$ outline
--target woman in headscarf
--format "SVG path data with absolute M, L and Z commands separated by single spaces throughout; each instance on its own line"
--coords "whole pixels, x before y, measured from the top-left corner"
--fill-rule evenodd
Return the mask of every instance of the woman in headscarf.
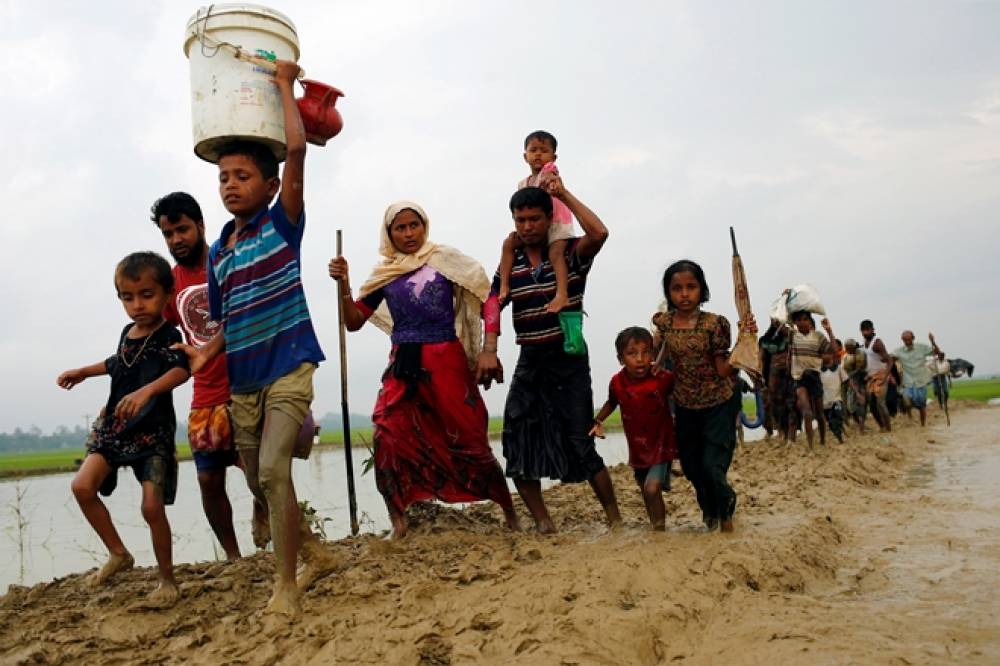
M 518 530 L 518 522 L 504 475 L 490 448 L 487 433 L 488 415 L 471 368 L 475 367 L 481 340 L 481 318 L 488 333 L 499 333 L 499 308 L 495 299 L 488 299 L 491 284 L 480 264 L 451 247 L 429 242 L 429 218 L 418 204 L 402 200 L 387 208 L 381 229 L 380 252 L 383 258 L 361 288 L 357 301 L 351 294 L 347 261 L 342 256 L 329 261 L 329 276 L 341 282 L 346 329 L 356 331 L 369 320 L 391 336 L 392 348 L 373 414 L 376 484 L 387 505 L 395 539 L 406 535 L 405 511 L 415 501 L 437 499 L 448 503 L 491 499 L 502 507 L 508 527 Z

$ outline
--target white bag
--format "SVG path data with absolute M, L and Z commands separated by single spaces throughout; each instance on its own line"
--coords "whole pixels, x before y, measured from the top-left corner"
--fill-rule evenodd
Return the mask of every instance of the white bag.
M 788 312 L 786 304 L 786 296 L 783 294 L 774 301 L 770 307 L 769 312 L 770 319 L 775 320 L 783 324 L 788 322 Z
M 772 318 L 784 323 L 788 323 L 790 314 L 800 311 L 806 311 L 823 316 L 827 315 L 817 292 L 811 285 L 801 284 L 790 289 L 787 295 L 783 294 L 772 304 L 769 313 Z

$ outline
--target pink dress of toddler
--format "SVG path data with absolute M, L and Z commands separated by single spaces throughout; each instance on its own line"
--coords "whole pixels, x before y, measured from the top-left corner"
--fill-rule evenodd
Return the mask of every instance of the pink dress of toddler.
M 574 237 L 573 228 L 573 216 L 571 211 L 562 201 L 555 197 L 551 197 L 553 208 L 552 223 L 549 228 L 548 235 L 548 243 L 561 240 L 567 240 Z M 548 162 L 542 168 L 538 176 L 529 176 L 519 182 L 518 187 L 522 188 L 530 186 L 540 186 L 547 174 L 560 175 L 554 162 Z

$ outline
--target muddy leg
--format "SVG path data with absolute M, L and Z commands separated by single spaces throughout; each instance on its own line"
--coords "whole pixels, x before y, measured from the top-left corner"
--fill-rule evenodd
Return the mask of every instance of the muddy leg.
M 223 548 L 229 560 L 239 559 L 240 554 L 232 519 L 232 507 L 226 489 L 226 467 L 219 469 L 208 470 L 198 473 L 198 479 L 203 509 L 210 526 Z
M 146 599 L 145 606 L 149 608 L 162 609 L 172 607 L 181 596 L 173 573 L 171 529 L 166 515 L 162 487 L 150 481 L 143 481 L 142 486 L 142 515 L 150 529 L 154 553 L 157 561 L 159 582 L 157 589 Z
M 555 533 L 557 530 L 545 506 L 541 491 L 540 480 L 515 479 L 515 486 L 533 518 L 539 533 L 546 534 Z
M 796 397 L 797 405 L 803 419 L 809 447 L 812 448 L 813 442 L 813 419 L 812 402 L 805 387 L 800 386 L 796 388 Z
M 826 428 L 825 414 L 822 406 L 822 398 L 817 399 L 813 398 L 812 401 L 812 406 L 819 429 L 820 435 L 820 444 L 825 446 Z
M 314 582 L 334 572 L 341 565 L 341 558 L 334 554 L 312 531 L 305 517 L 301 515 L 299 529 L 300 549 L 299 556 L 304 563 L 297 573 L 297 587 L 302 594 L 311 587 Z
M 592 488 L 603 508 L 606 514 L 609 525 L 613 527 L 620 525 L 622 521 L 613 486 L 610 475 L 606 467 L 595 474 L 589 481 Z
M 85 517 L 109 552 L 109 559 L 101 569 L 90 578 L 90 584 L 102 585 L 116 573 L 131 568 L 134 563 L 132 556 L 126 549 L 112 521 L 106 506 L 97 494 L 99 488 L 112 469 L 104 457 L 96 453 L 88 454 L 71 483 L 71 489 Z
M 257 548 L 264 549 L 271 539 L 269 519 L 269 513 L 267 501 L 259 482 L 259 448 L 244 448 L 239 450 L 240 459 L 246 479 L 247 485 L 254 499 L 251 530 L 254 543 Z
M 662 495 L 663 486 L 659 479 L 647 479 L 640 487 L 643 494 L 643 499 L 652 528 L 657 531 L 665 531 L 665 506 Z
M 266 412 L 261 442 L 259 480 L 269 508 L 269 520 L 276 558 L 276 583 L 267 611 L 295 615 L 300 610 L 299 593 L 296 583 L 296 566 L 299 547 L 299 529 L 300 513 L 291 477 L 291 453 L 301 425 L 295 418 L 275 409 Z

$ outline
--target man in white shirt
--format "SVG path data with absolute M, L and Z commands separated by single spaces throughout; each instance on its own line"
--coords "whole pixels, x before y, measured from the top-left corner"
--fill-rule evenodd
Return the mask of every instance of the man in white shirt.
M 904 344 L 892 352 L 893 357 L 899 360 L 902 367 L 902 382 L 904 399 L 908 400 L 919 411 L 921 426 L 926 426 L 927 388 L 933 378 L 927 364 L 927 356 L 936 355 L 942 352 L 937 346 L 932 332 L 928 335 L 931 345 L 914 342 L 914 332 L 907 330 L 902 333 L 901 338 Z

